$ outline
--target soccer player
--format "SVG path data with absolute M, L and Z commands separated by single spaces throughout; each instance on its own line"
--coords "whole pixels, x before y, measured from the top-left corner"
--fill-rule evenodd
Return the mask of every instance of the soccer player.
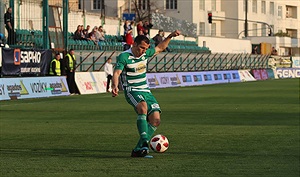
M 180 36 L 180 32 L 177 30 L 170 34 L 167 38 L 160 43 L 154 48 L 150 48 L 150 42 L 148 38 L 144 35 L 140 35 L 135 38 L 133 46 L 129 49 L 120 54 L 117 58 L 116 68 L 114 69 L 112 85 L 112 97 L 118 96 L 118 91 L 119 77 L 120 75 L 122 85 L 124 90 L 124 94 L 126 99 L 129 104 L 133 106 L 137 114 L 137 126 L 140 137 L 136 147 L 132 150 L 131 157 L 144 157 L 148 155 L 149 151 L 149 146 L 148 144 L 154 132 L 160 124 L 160 115 L 161 111 L 160 106 L 147 85 L 146 78 L 146 74 L 147 62 L 148 58 L 153 56 L 165 50 L 169 43 L 172 37 Z

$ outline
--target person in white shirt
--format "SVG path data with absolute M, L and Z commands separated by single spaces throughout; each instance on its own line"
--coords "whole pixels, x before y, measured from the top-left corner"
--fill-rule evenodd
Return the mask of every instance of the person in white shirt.
M 111 58 L 108 58 L 106 61 L 104 68 L 104 71 L 106 75 L 107 79 L 107 83 L 106 92 L 109 92 L 110 84 L 112 78 L 113 72 L 113 65 L 111 64 L 112 60 Z

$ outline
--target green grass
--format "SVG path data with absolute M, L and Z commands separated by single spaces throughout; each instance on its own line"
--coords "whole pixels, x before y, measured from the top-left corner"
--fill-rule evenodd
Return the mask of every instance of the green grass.
M 155 134 L 163 134 L 167 136 L 170 142 L 170 147 L 167 152 L 160 154 L 152 152 L 154 159 L 136 158 L 130 158 L 130 153 L 138 138 L 136 127 L 136 115 L 121 93 L 120 97 L 112 98 L 109 94 L 87 95 L 64 97 L 7 101 L 0 101 L 0 177 L 14 176 L 27 177 L 54 177 L 61 176 L 65 177 L 116 176 L 182 176 L 186 177 L 197 176 L 209 177 L 214 176 L 250 176 L 265 177 L 269 176 L 288 177 L 299 177 L 299 79 L 286 79 L 255 82 L 239 83 L 178 88 L 158 89 L 152 91 L 159 102 L 162 109 L 162 123 Z

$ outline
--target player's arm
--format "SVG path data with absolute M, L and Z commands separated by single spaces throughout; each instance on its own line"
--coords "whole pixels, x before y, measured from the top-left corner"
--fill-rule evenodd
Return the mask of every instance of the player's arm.
M 169 43 L 173 36 L 174 37 L 175 37 L 180 35 L 180 31 L 177 30 L 168 35 L 168 37 L 167 37 L 155 47 L 155 55 L 158 54 L 163 51 L 168 47 Z
M 122 70 L 116 69 L 115 69 L 113 73 L 112 82 L 112 95 L 113 97 L 118 96 L 119 89 L 118 88 L 119 81 L 119 77 L 122 72 Z

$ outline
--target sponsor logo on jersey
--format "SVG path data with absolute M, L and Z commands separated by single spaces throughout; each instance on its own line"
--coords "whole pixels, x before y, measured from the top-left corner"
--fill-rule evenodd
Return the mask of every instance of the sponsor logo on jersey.
M 146 65 L 142 63 L 140 64 L 136 67 L 136 72 L 141 73 L 147 72 L 146 71 Z

